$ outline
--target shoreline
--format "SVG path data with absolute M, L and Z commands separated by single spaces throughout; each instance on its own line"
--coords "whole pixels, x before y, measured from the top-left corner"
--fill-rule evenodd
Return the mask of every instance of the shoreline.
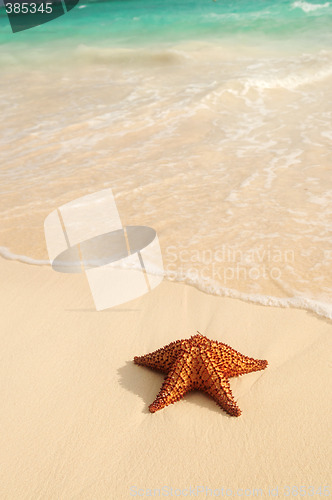
M 327 303 L 307 297 L 293 296 L 295 297 L 279 297 L 261 294 L 253 294 L 242 292 L 238 290 L 225 287 L 221 287 L 221 289 L 209 291 L 198 283 L 192 283 L 181 280 L 171 279 L 163 278 L 169 283 L 180 284 L 193 288 L 211 297 L 229 298 L 251 304 L 258 305 L 265 307 L 289 308 L 304 311 L 314 315 L 319 319 L 322 319 L 332 323 L 332 304 Z M 39 267 L 46 267 L 51 269 L 51 265 L 49 261 L 36 260 L 30 257 L 23 255 L 12 254 L 6 247 L 0 247 L 0 259 L 7 261 Z

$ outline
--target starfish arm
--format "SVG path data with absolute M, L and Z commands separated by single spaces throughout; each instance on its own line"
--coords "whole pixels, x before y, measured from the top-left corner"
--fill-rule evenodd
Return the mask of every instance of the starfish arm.
M 231 391 L 229 382 L 225 376 L 224 376 L 219 367 L 211 355 L 206 352 L 201 353 L 202 364 L 199 375 L 201 380 L 199 388 L 209 394 L 221 408 L 225 410 L 230 416 L 238 416 L 242 413 L 239 407 L 238 407 Z
M 150 412 L 153 413 L 181 399 L 184 395 L 184 394 L 192 389 L 192 384 L 190 376 L 191 375 L 190 366 L 190 361 L 191 355 L 188 353 L 184 353 L 173 365 L 166 378 L 154 402 L 149 407 Z
M 256 371 L 259 371 L 265 369 L 268 363 L 266 360 L 258 360 L 241 355 L 241 358 L 237 359 L 233 362 L 233 366 L 229 368 L 227 376 L 229 377 L 233 377 L 245 374 Z
M 218 361 L 218 365 L 222 368 L 224 374 L 228 378 L 245 374 L 252 372 L 261 370 L 265 369 L 268 363 L 266 360 L 258 360 L 244 355 L 240 353 L 226 344 L 215 342 L 213 346 L 213 351 Z
M 181 345 L 182 341 L 178 340 L 179 341 L 172 342 L 166 346 L 155 351 L 151 353 L 141 356 L 134 356 L 134 363 L 155 369 L 167 374 L 176 360 L 181 349 Z

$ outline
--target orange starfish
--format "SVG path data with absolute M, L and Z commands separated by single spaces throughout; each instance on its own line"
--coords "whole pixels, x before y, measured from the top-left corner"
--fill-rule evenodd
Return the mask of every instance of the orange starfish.
M 160 371 L 167 375 L 159 393 L 153 403 L 149 406 L 149 410 L 153 413 L 179 400 L 188 392 L 194 389 L 202 390 L 209 394 L 221 408 L 231 415 L 238 416 L 242 413 L 235 401 L 230 388 L 228 378 L 264 369 L 269 363 L 265 360 L 257 360 L 243 355 L 226 344 L 210 340 L 199 333 L 189 339 L 175 341 L 166 346 L 146 355 L 134 358 L 134 362 Z

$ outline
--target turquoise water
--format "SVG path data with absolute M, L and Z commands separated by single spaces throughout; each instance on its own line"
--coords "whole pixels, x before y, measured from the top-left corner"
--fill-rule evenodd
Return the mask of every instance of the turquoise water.
M 246 0 L 164 0 L 112 0 L 99 2 L 82 0 L 77 7 L 68 14 L 42 26 L 14 34 L 11 32 L 3 6 L 0 10 L 0 43 L 12 46 L 23 43 L 64 45 L 70 40 L 82 43 L 102 43 L 108 45 L 127 46 L 173 42 L 178 40 L 219 39 L 234 37 L 243 42 L 250 38 L 256 40 L 268 37 L 277 41 L 300 39 L 304 43 L 311 39 L 311 43 L 332 45 L 332 5 L 328 2 L 311 2 L 287 0 L 250 1 Z

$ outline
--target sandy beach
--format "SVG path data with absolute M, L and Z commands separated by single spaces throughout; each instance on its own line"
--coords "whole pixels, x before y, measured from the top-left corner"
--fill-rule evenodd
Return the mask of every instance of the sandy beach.
M 140 299 L 96 313 L 84 275 L 61 275 L 51 269 L 0 259 L 0 273 L 5 286 L 1 286 L 1 442 L 0 499 L 122 499 L 134 497 L 196 497 L 200 498 L 258 496 L 263 498 L 295 496 L 295 492 L 322 498 L 328 491 L 331 450 L 329 440 L 331 429 L 331 361 L 332 327 L 330 322 L 303 310 L 259 306 L 233 299 L 210 296 L 187 285 L 165 282 Z M 148 407 L 160 389 L 163 375 L 133 363 L 133 356 L 150 352 L 176 339 L 190 337 L 198 330 L 212 339 L 227 343 L 246 355 L 269 360 L 268 369 L 230 380 L 232 391 L 242 411 L 239 418 L 227 416 L 205 393 L 189 393 L 184 399 L 155 414 L 149 414 Z
M 332 285 L 331 209 L 332 79 L 332 2 L 297 0 L 226 0 L 213 2 L 206 0 L 85 0 L 64 15 L 42 25 L 13 34 L 5 9 L 0 9 L 0 220 L 0 353 L 0 500 L 123 500 L 133 498 L 327 498 L 331 495 Z M 153 414 L 148 411 L 163 383 L 164 375 L 132 361 L 177 340 L 191 338 L 197 331 L 250 357 L 269 361 L 266 369 L 230 379 L 231 390 L 242 413 L 238 418 L 226 414 L 208 395 L 197 391 Z M 125 280 L 105 293 L 106 275 L 95 270 L 106 259 L 134 262 L 147 271 L 149 259 L 158 264 L 156 247 L 130 243 L 128 226 L 150 227 L 158 237 L 163 262 L 153 276 L 164 280 L 147 294 L 129 302 L 120 302 L 129 289 Z M 96 310 L 85 274 L 55 273 L 49 263 L 77 244 L 79 260 L 86 262 L 93 290 L 122 305 Z M 111 189 L 115 204 L 91 213 L 76 199 Z M 130 291 L 153 285 L 149 278 L 133 283 Z M 116 239 L 111 235 L 104 247 L 98 237 L 118 230 Z M 80 217 L 72 217 L 67 205 L 74 201 Z

